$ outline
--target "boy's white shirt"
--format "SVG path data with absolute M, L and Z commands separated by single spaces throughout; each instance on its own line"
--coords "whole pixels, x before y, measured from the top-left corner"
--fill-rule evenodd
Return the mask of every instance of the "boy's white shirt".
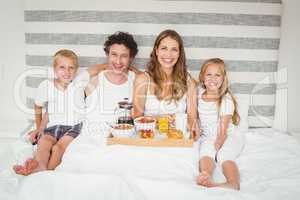
M 39 85 L 35 99 L 35 104 L 44 108 L 48 111 L 49 119 L 47 126 L 48 127 L 55 125 L 74 125 L 83 121 L 84 117 L 85 110 L 84 95 L 84 86 L 82 82 L 75 78 L 68 86 L 64 91 L 59 90 L 55 87 L 54 83 L 54 79 L 49 79 L 45 80 Z

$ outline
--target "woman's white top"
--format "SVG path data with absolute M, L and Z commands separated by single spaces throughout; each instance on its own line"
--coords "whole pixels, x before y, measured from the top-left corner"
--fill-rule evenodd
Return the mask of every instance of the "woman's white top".
M 45 107 L 48 113 L 49 119 L 47 126 L 48 127 L 55 125 L 74 125 L 80 122 L 84 119 L 84 106 L 85 108 L 84 99 L 84 94 L 82 88 L 78 87 L 74 81 L 69 84 L 67 88 L 63 91 L 58 89 L 55 85 L 53 79 L 49 80 L 47 79 L 42 82 L 39 86 L 35 98 L 35 104 L 42 107 Z
M 98 84 L 92 92 L 86 99 L 86 117 L 89 122 L 107 122 L 112 123 L 116 122 L 117 117 L 115 114 L 116 109 L 118 106 L 118 102 L 124 100 L 124 98 L 128 98 L 130 102 L 132 102 L 133 88 L 133 82 L 136 74 L 130 71 L 128 73 L 128 78 L 126 82 L 122 84 L 118 85 L 111 82 L 107 79 L 105 75 L 105 71 L 98 74 Z
M 230 95 L 226 94 L 223 98 L 219 110 L 215 101 L 210 102 L 203 100 L 202 95 L 205 91 L 203 88 L 199 87 L 198 90 L 198 110 L 199 116 L 201 123 L 201 128 L 203 132 L 203 135 L 207 136 L 211 136 L 215 137 L 218 133 L 220 122 L 220 116 L 229 115 L 233 115 L 234 109 L 234 104 Z M 228 126 L 227 133 L 228 134 L 232 133 L 235 129 L 235 126 L 231 121 Z
M 149 80 L 147 86 L 146 100 L 145 102 L 144 115 L 154 115 L 171 114 L 182 113 L 186 113 L 187 105 L 187 98 L 185 93 L 182 98 L 178 101 L 177 102 L 173 101 L 169 102 L 171 101 L 160 100 L 153 94 L 150 93 L 150 85 L 151 83 L 149 75 L 147 74 L 149 78 Z

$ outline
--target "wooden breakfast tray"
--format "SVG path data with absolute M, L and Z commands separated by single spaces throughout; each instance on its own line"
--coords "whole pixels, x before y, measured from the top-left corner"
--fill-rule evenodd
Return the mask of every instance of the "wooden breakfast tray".
M 160 138 L 146 139 L 138 137 L 131 138 L 119 137 L 113 137 L 111 134 L 111 136 L 107 138 L 107 145 L 113 145 L 117 144 L 126 145 L 139 146 L 158 147 L 192 147 L 194 142 L 193 139 L 176 139 Z

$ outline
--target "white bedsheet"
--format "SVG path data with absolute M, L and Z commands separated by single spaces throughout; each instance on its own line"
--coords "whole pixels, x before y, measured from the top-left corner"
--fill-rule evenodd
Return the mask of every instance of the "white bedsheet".
M 278 199 L 293 200 L 300 196 L 299 188 L 300 182 L 300 143 L 288 135 L 276 132 L 271 129 L 257 129 L 246 134 L 246 145 L 243 152 L 237 161 L 241 174 L 241 192 L 226 189 L 216 188 L 209 189 L 195 185 L 195 178 L 198 173 L 197 156 L 198 148 L 196 144 L 193 148 L 159 148 L 131 147 L 118 145 L 106 147 L 97 135 L 90 136 L 80 135 L 69 147 L 60 166 L 54 171 L 41 172 L 24 178 L 13 174 L 11 170 L 7 169 L 1 171 L 0 199 L 20 199 L 24 200 L 57 199 L 159 199 L 203 199 Z M 224 179 L 219 167 L 213 177 L 220 181 Z M 16 161 L 22 159 L 24 156 L 13 156 Z M 18 154 L 15 149 L 11 154 Z

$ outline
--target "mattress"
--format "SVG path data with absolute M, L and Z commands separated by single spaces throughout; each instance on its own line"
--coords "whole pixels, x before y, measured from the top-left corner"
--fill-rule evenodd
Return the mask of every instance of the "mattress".
M 299 187 L 300 183 L 300 144 L 296 139 L 289 135 L 270 129 L 251 129 L 246 133 L 246 144 L 243 151 L 237 161 L 241 176 L 241 191 L 236 191 L 220 188 L 206 188 L 195 184 L 195 179 L 198 174 L 198 145 L 196 144 L 191 148 L 164 148 L 142 147 L 131 147 L 119 145 L 105 146 L 105 139 L 101 140 L 99 135 L 82 135 L 72 142 L 68 148 L 59 167 L 55 170 L 36 173 L 26 177 L 15 175 L 10 166 L 14 163 L 21 163 L 33 153 L 33 147 L 19 139 L 6 147 L 1 156 L 1 166 L 0 181 L 0 199 L 20 199 L 24 200 L 41 199 L 90 199 L 198 199 L 271 199 L 290 200 L 297 199 L 300 195 Z M 218 181 L 225 180 L 218 165 L 213 176 Z

